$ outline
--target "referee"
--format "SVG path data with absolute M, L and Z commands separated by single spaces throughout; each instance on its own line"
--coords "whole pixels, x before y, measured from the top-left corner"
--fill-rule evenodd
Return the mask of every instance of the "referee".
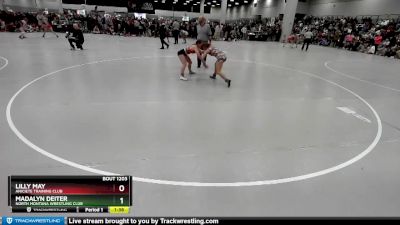
M 197 32 L 197 40 L 202 42 L 203 43 L 211 43 L 211 40 L 212 32 L 210 27 L 209 24 L 206 24 L 206 19 L 204 16 L 200 16 L 198 19 Z M 201 59 L 198 58 L 197 60 L 198 64 L 198 68 L 200 68 L 201 64 Z M 207 58 L 204 58 L 204 62 L 206 59 Z

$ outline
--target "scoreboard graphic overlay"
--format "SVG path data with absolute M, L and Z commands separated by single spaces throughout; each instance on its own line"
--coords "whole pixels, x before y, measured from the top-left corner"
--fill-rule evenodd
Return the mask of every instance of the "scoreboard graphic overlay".
M 8 204 L 11 208 L 12 212 L 53 213 L 71 212 L 72 213 L 128 213 L 132 202 L 132 181 L 131 176 L 8 176 Z

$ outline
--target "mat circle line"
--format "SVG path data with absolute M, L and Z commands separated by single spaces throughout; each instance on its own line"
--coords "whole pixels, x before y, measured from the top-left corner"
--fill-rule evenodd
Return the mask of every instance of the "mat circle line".
M 4 65 L 0 67 L 0 71 L 4 69 L 8 64 L 9 62 L 7 58 L 0 56 L 0 60 L 1 59 L 5 61 L 5 64 Z
M 215 183 L 201 182 L 193 182 L 165 180 L 131 176 L 133 181 L 155 184 L 179 186 L 204 187 L 233 187 L 254 186 L 278 184 L 286 183 L 304 180 L 328 174 L 337 171 L 353 164 L 363 158 L 373 150 L 379 142 L 382 135 L 382 124 L 380 116 L 370 104 L 358 94 L 334 82 L 312 73 L 302 71 L 291 68 L 259 62 L 235 59 L 230 59 L 230 61 L 237 62 L 252 63 L 252 64 L 276 68 L 299 73 L 311 77 L 325 81 L 353 95 L 367 106 L 372 112 L 377 122 L 377 132 L 375 138 L 368 147 L 359 154 L 345 162 L 329 168 L 314 172 L 302 175 L 284 178 L 267 180 L 236 182 Z M 163 56 L 159 57 L 149 56 L 144 56 L 142 57 L 135 57 L 112 59 L 102 60 L 85 63 L 63 68 L 38 77 L 25 85 L 16 92 L 8 102 L 6 110 L 6 116 L 9 127 L 20 140 L 34 150 L 49 158 L 69 166 L 89 172 L 101 175 L 121 175 L 116 173 L 93 168 L 62 158 L 47 151 L 34 144 L 23 135 L 16 127 L 12 119 L 11 112 L 12 105 L 17 96 L 25 89 L 34 83 L 42 79 L 56 74 L 63 71 L 94 64 L 117 61 L 141 59 L 162 58 L 170 58 L 176 56 Z

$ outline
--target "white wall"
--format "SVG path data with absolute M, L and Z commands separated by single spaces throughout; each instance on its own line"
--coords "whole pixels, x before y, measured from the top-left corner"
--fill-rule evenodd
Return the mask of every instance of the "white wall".
M 275 17 L 279 15 L 281 13 L 283 13 L 284 4 L 284 0 L 259 0 L 256 8 L 253 4 L 252 4 L 235 7 L 229 7 L 227 10 L 227 19 L 230 20 L 241 18 L 254 18 L 256 14 L 257 15 L 262 15 L 262 17 Z M 213 13 L 213 11 L 210 12 Z
M 321 16 L 332 15 L 356 16 L 359 15 L 384 15 L 388 13 L 393 14 L 400 14 L 400 0 L 309 0 L 306 2 L 299 2 L 297 8 L 296 13 Z M 253 18 L 257 15 L 262 15 L 262 17 L 276 17 L 283 13 L 285 5 L 284 0 L 258 0 L 258 4 L 256 8 L 251 4 L 238 7 L 227 8 L 227 19 L 229 20 L 241 18 Z M 211 13 L 204 15 L 210 19 L 219 19 L 220 17 L 221 8 L 211 8 Z M 181 16 L 185 14 L 192 18 L 201 15 L 200 13 L 180 12 L 174 12 L 175 16 Z M 160 16 L 172 16 L 173 12 L 172 11 L 156 10 L 156 14 Z M 119 9 L 126 10 L 125 8 L 121 8 Z
M 353 16 L 370 15 L 400 14 L 400 0 L 309 0 L 309 14 L 312 15 L 322 16 L 331 15 Z
M 285 5 L 285 4 L 284 0 L 263 0 L 265 1 L 259 0 L 256 8 L 253 8 L 253 14 L 256 15 L 262 15 L 262 17 L 276 17 L 283 13 Z
M 203 14 L 197 13 L 181 11 L 177 11 L 159 10 L 155 10 L 155 15 L 162 17 L 170 17 L 174 16 L 177 17 L 188 16 L 191 18 L 196 18 Z M 113 12 L 127 12 L 127 8 L 125 7 L 108 7 L 98 6 L 98 11 Z M 81 9 L 83 5 L 69 4 L 63 4 L 63 8 L 68 9 Z M 204 14 L 208 19 L 219 19 L 219 11 L 213 11 L 215 12 L 211 14 Z M 95 6 L 93 5 L 87 5 L 85 9 L 89 11 L 94 10 Z
M 377 15 L 396 14 L 400 14 L 400 0 L 307 0 L 307 2 L 299 2 L 297 8 L 296 13 L 320 16 L 338 15 L 347 16 Z M 284 0 L 259 0 L 256 8 L 252 5 L 228 8 L 227 13 L 227 19 L 230 20 L 240 18 L 254 18 L 255 15 L 262 15 L 262 17 L 275 17 L 283 13 L 285 5 Z M 212 8 L 211 14 L 218 14 L 220 8 Z
M 4 5 L 11 6 L 26 7 L 30 7 L 34 8 L 36 5 L 35 0 L 4 0 Z
M 248 18 L 254 18 L 255 15 L 261 15 L 264 17 L 275 17 L 282 13 L 285 5 L 284 0 L 259 0 L 259 4 L 256 8 L 251 4 L 239 7 L 228 8 L 227 13 L 227 19 Z M 191 18 L 197 17 L 201 15 L 200 13 L 173 11 L 160 10 L 156 10 L 156 15 L 161 16 L 177 16 L 179 17 L 185 15 L 185 14 Z M 211 9 L 211 14 L 203 14 L 209 19 L 220 19 L 220 13 L 221 8 L 217 7 Z M 98 10 L 100 10 L 108 12 L 112 12 L 116 11 L 121 12 L 126 12 L 127 9 L 124 7 L 106 7 L 98 6 Z M 63 8 L 76 9 L 80 9 L 82 5 L 63 4 Z M 299 13 L 306 13 L 304 5 L 307 3 L 299 3 L 298 10 Z M 87 5 L 86 8 L 88 10 L 94 10 L 95 6 Z
M 256 15 L 262 15 L 263 18 L 268 17 L 266 18 L 276 17 L 280 15 L 278 14 L 283 14 L 285 6 L 285 0 L 259 0 L 256 8 L 253 4 L 252 4 L 235 7 L 228 8 L 227 13 L 227 19 L 230 20 L 241 18 L 255 18 Z M 297 13 L 306 14 L 308 13 L 308 3 L 299 2 L 296 11 Z M 219 8 L 212 8 L 211 12 L 212 16 L 219 13 L 221 9 Z M 252 2 L 252 0 L 249 1 Z
M 190 18 L 196 18 L 202 15 L 202 14 L 193 12 L 175 11 L 159 10 L 155 10 L 155 14 L 159 16 L 166 16 L 170 17 L 174 16 L 177 17 L 187 16 Z M 204 14 L 205 15 L 207 19 L 219 19 L 219 15 L 214 13 L 215 14 Z
M 36 0 L 37 7 L 41 9 L 45 9 L 45 8 L 53 10 L 59 10 L 62 6 L 61 0 Z
M 12 9 L 16 11 L 27 11 L 40 9 L 44 9 L 46 8 L 52 11 L 57 11 L 60 9 L 61 5 L 61 0 L 3 0 L 4 2 L 4 9 L 5 7 L 9 7 Z
M 36 5 L 35 0 L 4 0 L 4 8 L 6 8 L 8 7 L 16 11 L 27 11 L 36 9 Z
M 99 11 L 112 12 L 127 12 L 127 8 L 125 7 L 118 7 L 102 6 L 98 6 L 97 10 Z M 70 4 L 62 4 L 63 8 L 66 9 L 82 9 L 82 5 Z M 86 5 L 85 8 L 88 11 L 90 11 L 95 9 L 95 5 Z
M 302 2 L 298 2 L 297 13 L 320 16 L 335 15 L 351 16 L 372 15 L 400 14 L 400 0 L 308 0 L 306 3 Z M 227 19 L 229 20 L 241 18 L 254 18 L 255 15 L 262 15 L 262 17 L 275 17 L 283 13 L 284 7 L 285 5 L 284 0 L 259 0 L 256 8 L 253 4 L 237 7 L 228 8 L 227 13 Z M 58 10 L 60 0 L 0 0 L 0 6 L 2 1 L 4 2 L 4 8 L 9 7 L 15 10 L 21 10 L 25 11 L 30 10 L 34 10 L 37 8 L 47 8 L 50 10 Z M 113 11 L 123 12 L 127 11 L 126 7 L 106 7 L 98 6 L 98 10 L 103 10 L 109 12 L 115 12 Z M 208 19 L 219 19 L 220 15 L 220 8 L 212 8 L 210 14 L 205 14 Z M 179 12 L 175 12 L 175 16 L 181 16 L 185 14 L 191 18 L 198 17 L 201 13 Z M 172 16 L 173 12 L 172 11 L 156 10 L 156 14 L 159 16 Z M 63 4 L 63 8 L 79 9 L 82 5 Z M 87 5 L 86 10 L 93 10 L 95 6 Z
M 298 2 L 297 9 L 296 13 L 303 14 L 308 14 L 309 10 L 309 3 L 307 2 Z
M 251 5 L 243 5 L 245 6 L 236 7 L 232 7 L 227 9 L 227 15 L 226 13 L 227 18 L 225 19 L 229 20 L 241 18 L 254 18 L 254 16 L 253 12 L 255 8 Z M 213 11 L 211 11 L 211 14 L 213 14 Z

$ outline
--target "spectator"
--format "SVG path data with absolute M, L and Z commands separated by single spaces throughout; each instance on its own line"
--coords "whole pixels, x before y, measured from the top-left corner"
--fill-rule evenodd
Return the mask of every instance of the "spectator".
M 97 25 L 96 25 L 93 30 L 93 33 L 96 34 L 100 34 L 100 31 Z
M 187 42 L 186 38 L 187 38 L 189 33 L 186 31 L 182 29 L 180 33 L 180 35 L 182 38 L 184 42 L 182 43 L 186 44 Z
M 313 31 L 311 43 L 327 46 L 347 49 L 353 51 L 367 52 L 373 50 L 373 54 L 399 58 L 398 50 L 400 35 L 400 21 L 396 21 L 387 19 L 374 22 L 371 18 L 366 18 L 360 19 L 349 17 L 340 18 L 330 17 L 321 17 L 307 16 L 301 19 L 296 19 L 294 23 L 293 32 L 297 35 L 302 34 L 299 38 L 299 43 L 303 37 L 304 39 L 305 29 Z M 143 35 L 157 37 L 159 36 L 160 21 L 157 19 L 150 19 L 136 18 L 129 15 L 123 16 L 106 14 L 102 15 L 99 12 L 93 11 L 84 16 L 78 14 L 73 10 L 64 10 L 64 14 L 59 14 L 51 13 L 47 15 L 49 26 L 53 25 L 57 32 L 65 32 L 74 23 L 80 24 L 82 32 L 105 33 L 115 35 Z M 265 21 L 243 20 L 232 21 L 223 25 L 216 23 L 211 25 L 204 24 L 210 27 L 210 31 L 214 30 L 214 34 L 213 38 L 216 40 L 224 39 L 229 41 L 233 38 L 241 39 L 276 40 L 280 38 L 281 22 L 278 18 L 273 18 Z M 2 11 L 0 9 L 0 31 L 14 32 L 19 30 L 20 26 L 20 22 L 23 18 L 27 18 L 26 32 L 35 32 L 39 31 L 38 23 L 44 23 L 41 15 L 39 16 L 40 22 L 36 17 L 37 13 Z M 186 30 L 189 37 L 198 38 L 196 22 L 192 21 L 188 23 L 181 23 L 177 21 L 181 30 Z M 164 20 L 168 27 L 174 28 L 174 21 L 168 20 Z M 165 37 L 169 36 L 167 31 Z M 247 35 L 243 32 L 247 30 Z M 206 37 L 210 40 L 207 33 Z
M 215 27 L 215 32 L 213 38 L 214 36 L 214 40 L 220 40 L 221 34 L 221 26 L 218 22 L 217 25 Z
M 164 49 L 164 45 L 168 46 L 166 47 L 169 48 L 169 44 L 166 43 L 164 39 L 165 39 L 167 32 L 166 26 L 165 23 L 161 23 L 163 24 L 159 27 L 159 32 L 158 30 L 160 37 L 160 39 L 162 46 L 160 49 Z
M 383 37 L 381 36 L 381 32 L 378 31 L 376 34 L 375 38 L 374 39 L 375 50 L 374 54 L 376 54 L 379 46 L 383 43 L 382 42 Z
M 241 29 L 242 34 L 243 36 L 243 40 L 247 40 L 247 27 L 245 26 L 244 25 Z
M 174 44 L 178 44 L 178 42 L 180 31 L 180 25 L 178 21 L 176 20 L 175 20 L 172 25 L 173 29 L 172 33 L 173 31 L 174 40 L 175 40 Z

